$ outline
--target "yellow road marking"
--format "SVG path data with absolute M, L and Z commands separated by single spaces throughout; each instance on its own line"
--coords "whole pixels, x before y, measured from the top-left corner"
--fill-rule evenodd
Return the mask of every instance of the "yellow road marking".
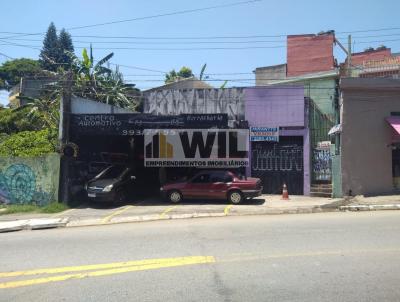
M 229 205 L 225 207 L 224 212 L 225 215 L 229 215 L 228 214 L 230 210 L 233 206 L 234 205 Z
M 189 265 L 211 263 L 215 263 L 215 258 L 211 256 L 192 256 L 188 257 L 170 258 L 125 262 L 125 266 L 120 267 L 116 266 L 114 268 L 89 272 L 84 273 L 70 274 L 48 277 L 26 280 L 5 282 L 0 284 L 0 289 L 11 288 L 54 282 L 63 281 L 71 279 L 80 279 L 90 277 L 95 277 L 138 271 L 180 266 Z M 71 267 L 77 269 L 86 268 L 89 266 L 82 266 L 80 267 Z M 41 270 L 48 272 L 54 269 Z M 102 265 L 116 265 L 111 263 Z M 67 269 L 65 268 L 58 268 L 58 270 L 63 269 Z M 37 273 L 40 270 L 36 270 Z
M 173 206 L 168 208 L 160 214 L 160 218 L 164 218 L 167 213 L 171 211 L 177 207 L 177 205 Z
M 101 222 L 103 224 L 107 223 L 114 217 L 121 214 L 134 206 L 130 205 L 128 206 L 127 206 L 114 212 L 111 214 L 103 218 Z
M 365 249 L 353 250 L 321 251 L 298 253 L 285 253 L 265 255 L 266 254 L 253 254 L 249 253 L 239 254 L 234 254 L 230 257 L 225 257 L 217 260 L 219 263 L 230 262 L 253 261 L 266 260 L 270 259 L 289 258 L 304 257 L 327 256 L 348 255 L 352 254 L 375 253 L 391 253 L 395 252 L 396 253 L 400 252 L 400 249 L 396 248 L 390 248 L 386 249 Z
M 75 209 L 70 209 L 65 211 L 64 211 L 56 214 L 51 217 L 55 217 L 54 218 L 61 216 L 64 216 L 65 214 L 72 213 L 70 212 L 77 210 Z

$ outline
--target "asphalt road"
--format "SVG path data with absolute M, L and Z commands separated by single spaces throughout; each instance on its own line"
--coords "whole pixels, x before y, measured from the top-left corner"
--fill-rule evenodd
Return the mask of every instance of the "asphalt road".
M 150 222 L 38 231 L 28 231 L 0 234 L 0 301 L 308 301 L 400 301 L 400 211 L 384 211 L 380 212 L 307 214 L 267 216 L 250 216 Z

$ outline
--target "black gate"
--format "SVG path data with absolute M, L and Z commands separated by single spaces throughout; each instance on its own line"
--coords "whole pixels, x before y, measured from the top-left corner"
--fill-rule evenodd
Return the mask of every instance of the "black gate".
M 262 181 L 264 190 L 263 193 L 272 194 L 281 194 L 283 183 L 286 183 L 288 188 L 289 194 L 302 195 L 303 193 L 303 179 L 304 175 L 303 154 L 303 137 L 297 136 L 293 137 L 280 137 L 280 142 L 252 142 L 251 173 L 253 177 L 259 177 Z

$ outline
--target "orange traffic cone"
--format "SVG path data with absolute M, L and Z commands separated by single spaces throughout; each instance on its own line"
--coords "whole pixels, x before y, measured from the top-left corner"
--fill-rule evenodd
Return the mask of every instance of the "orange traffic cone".
M 282 200 L 289 200 L 289 197 L 287 187 L 285 182 L 283 185 L 282 196 Z

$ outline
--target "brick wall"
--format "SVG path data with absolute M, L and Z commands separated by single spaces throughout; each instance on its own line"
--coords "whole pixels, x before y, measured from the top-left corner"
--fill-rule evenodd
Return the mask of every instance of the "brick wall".
M 287 76 L 297 76 L 310 73 L 333 70 L 334 68 L 334 59 L 333 52 L 334 34 L 327 34 L 315 35 L 311 34 L 309 35 L 289 35 L 287 38 Z

